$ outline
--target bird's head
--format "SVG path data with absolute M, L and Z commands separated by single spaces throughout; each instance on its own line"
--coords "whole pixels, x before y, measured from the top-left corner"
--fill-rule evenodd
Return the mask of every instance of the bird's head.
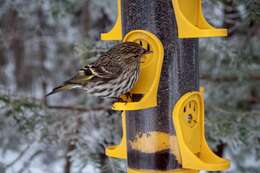
M 152 53 L 153 52 L 149 50 L 144 48 L 139 44 L 134 42 L 125 42 L 116 46 L 115 49 L 119 52 L 117 52 L 121 59 L 126 63 L 130 63 L 137 62 L 139 63 L 141 58 L 143 55 Z

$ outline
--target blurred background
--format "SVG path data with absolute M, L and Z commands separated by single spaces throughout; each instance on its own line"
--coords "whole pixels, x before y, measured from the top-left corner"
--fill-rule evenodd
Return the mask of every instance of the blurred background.
M 109 31 L 115 21 L 117 9 L 116 0 L 0 0 L 0 173 L 124 173 L 127 164 L 123 161 L 107 158 L 104 153 L 105 146 L 120 142 L 121 124 L 119 113 L 110 110 L 112 102 L 103 99 L 91 97 L 79 91 L 75 91 L 58 94 L 47 99 L 43 96 L 56 85 L 67 79 L 83 65 L 93 62 L 103 52 L 113 46 L 117 42 L 100 41 L 100 33 Z M 200 63 L 201 85 L 206 87 L 206 125 L 207 139 L 214 150 L 219 155 L 232 160 L 232 167 L 226 173 L 260 173 L 260 167 L 260 9 L 260 0 L 213 0 L 203 2 L 205 16 L 214 26 L 229 28 L 229 38 L 209 38 L 200 40 Z

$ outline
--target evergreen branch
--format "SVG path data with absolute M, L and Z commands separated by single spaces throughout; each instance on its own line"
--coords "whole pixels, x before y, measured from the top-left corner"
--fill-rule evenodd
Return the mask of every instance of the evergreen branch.
M 43 153 L 43 151 L 41 150 L 36 151 L 32 156 L 31 154 L 30 158 L 23 164 L 23 166 L 19 171 L 18 173 L 22 173 L 29 167 L 30 167 L 32 161 L 39 155 Z
M 203 75 L 201 75 L 200 79 L 203 80 L 205 80 L 215 82 L 226 82 L 237 81 L 241 79 L 239 76 L 229 76 L 213 77 L 209 75 L 205 74 Z M 249 75 L 247 79 L 254 81 L 259 81 L 260 79 L 260 75 L 251 75 L 250 77 Z
M 51 109 L 62 110 L 75 111 L 79 112 L 83 112 L 98 111 L 107 111 L 111 109 L 105 108 L 100 108 L 102 107 L 98 108 L 89 108 L 91 109 L 80 107 L 72 106 L 68 106 L 52 105 L 47 105 L 47 108 Z
M 43 101 L 44 100 L 31 97 L 20 97 L 9 95 L 1 95 L 0 93 L 0 101 L 3 101 L 5 104 L 10 105 L 11 105 L 13 109 L 18 110 L 22 109 L 21 108 L 21 107 L 32 108 L 44 108 L 41 106 L 44 106 L 49 109 L 64 110 L 81 112 L 100 111 L 107 111 L 112 109 L 110 108 L 102 108 L 104 107 L 90 108 L 79 107 L 72 105 L 67 106 L 57 105 L 49 105 L 43 102 Z
M 26 147 L 15 159 L 5 166 L 6 170 L 7 169 L 11 167 L 24 156 L 27 151 L 29 150 L 30 146 L 29 144 L 27 147 L 26 145 Z
M 230 109 L 228 110 L 223 108 L 219 106 L 207 105 L 207 108 L 210 109 L 211 109 L 220 113 L 231 114 L 236 114 L 245 115 L 249 115 L 260 114 L 260 111 L 258 110 L 253 110 L 249 111 L 239 110 L 239 111 L 236 109 Z

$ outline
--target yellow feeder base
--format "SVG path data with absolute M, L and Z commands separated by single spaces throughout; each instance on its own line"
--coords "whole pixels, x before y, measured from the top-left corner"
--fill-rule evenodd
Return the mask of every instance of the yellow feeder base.
M 126 117 L 125 110 L 122 114 L 122 127 L 123 133 L 122 137 L 121 142 L 119 145 L 111 146 L 107 147 L 106 150 L 106 155 L 110 157 L 121 159 L 126 159 L 127 157 L 127 152 L 126 135 Z
M 101 40 L 122 40 L 123 36 L 122 31 L 122 23 L 121 6 L 121 0 L 118 0 L 117 3 L 118 9 L 118 13 L 115 25 L 114 26 L 110 32 L 101 34 Z
M 149 32 L 142 30 L 133 30 L 127 34 L 124 38 L 124 42 L 130 41 L 133 42 L 140 43 L 144 48 L 149 49 L 154 53 L 146 55 L 142 58 L 142 62 L 140 68 L 140 74 L 139 79 L 132 90 L 130 92 L 131 95 L 142 95 L 141 99 L 137 101 L 131 101 L 126 103 L 120 102 L 116 102 L 113 106 L 113 110 L 138 110 L 145 109 L 157 106 L 157 93 L 161 72 L 162 65 L 164 56 L 164 49 L 162 44 L 160 40 L 153 34 Z
M 180 98 L 180 99 L 176 104 L 173 111 L 173 121 L 176 132 L 182 163 L 183 168 L 199 170 L 207 170 L 209 171 L 224 170 L 230 167 L 230 162 L 227 160 L 221 158 L 214 154 L 209 147 L 206 141 L 204 133 L 205 133 L 204 124 L 204 100 L 202 92 L 189 92 Z
M 202 4 L 201 0 L 172 0 L 173 5 L 178 27 L 178 34 L 179 38 L 191 38 L 210 37 L 223 36 L 227 36 L 227 30 L 225 29 L 219 29 L 215 28 L 209 24 L 206 20 L 203 15 Z
M 128 173 L 198 173 L 198 172 L 197 170 L 181 169 L 172 170 L 164 171 L 148 170 L 140 170 L 132 169 L 128 168 Z

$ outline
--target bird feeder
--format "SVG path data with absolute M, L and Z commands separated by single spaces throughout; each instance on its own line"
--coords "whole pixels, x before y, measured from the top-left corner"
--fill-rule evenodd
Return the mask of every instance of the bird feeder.
M 201 170 L 214 171 L 227 169 L 230 165 L 229 161 L 219 157 L 213 153 L 206 142 L 204 124 L 204 100 L 203 93 L 199 88 L 198 81 L 197 38 L 219 36 L 227 36 L 227 29 L 217 29 L 210 25 L 204 18 L 201 5 L 201 0 L 152 0 L 148 2 L 144 2 L 140 0 L 118 0 L 118 15 L 116 23 L 110 32 L 101 35 L 101 40 L 120 40 L 126 42 L 135 42 L 152 51 L 153 53 L 143 57 L 140 69 L 141 69 L 139 79 L 132 90 L 130 91 L 131 99 L 125 103 L 117 102 L 113 105 L 113 109 L 123 111 L 122 118 L 123 136 L 120 144 L 106 148 L 106 156 L 128 160 L 128 173 L 195 173 Z M 171 10 L 171 16 L 167 11 Z

